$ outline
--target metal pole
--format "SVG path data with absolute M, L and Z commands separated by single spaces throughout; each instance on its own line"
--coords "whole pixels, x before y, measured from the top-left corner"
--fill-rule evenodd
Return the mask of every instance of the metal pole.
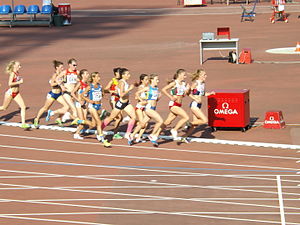
M 283 200 L 282 193 L 281 180 L 279 175 L 277 175 L 277 183 L 278 195 L 280 210 L 281 221 L 281 225 L 285 225 L 286 224 L 285 221 L 285 216 L 284 209 Z

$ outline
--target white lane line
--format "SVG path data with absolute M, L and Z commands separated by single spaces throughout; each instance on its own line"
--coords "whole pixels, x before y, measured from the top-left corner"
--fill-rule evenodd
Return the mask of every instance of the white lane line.
M 43 178 L 54 178 L 58 176 L 53 176 L 49 175 L 45 176 L 47 175 L 43 176 L 23 176 L 19 175 L 21 176 L 0 176 L 0 179 L 28 179 Z
M 59 188 L 78 189 L 177 189 L 188 188 L 181 185 L 167 186 L 153 186 L 155 185 L 148 186 L 144 186 L 140 185 L 142 186 L 74 186 L 56 187 L 53 188 Z M 241 186 L 243 187 L 237 186 L 208 186 L 212 188 L 218 187 L 217 188 L 242 188 L 267 188 L 267 189 L 271 188 L 275 188 L 275 186 L 273 187 L 265 187 L 257 186 L 259 187 L 251 186 Z M 32 188 L 0 188 L 0 190 L 17 190 L 30 189 L 34 189 Z M 295 186 L 285 186 L 282 188 L 287 189 L 295 189 L 299 187 Z M 193 188 L 195 187 L 191 187 L 189 188 Z
M 80 176 L 74 176 L 57 174 L 39 173 L 35 173 L 37 174 L 41 174 L 46 175 L 44 174 L 51 175 L 55 175 L 59 176 L 64 177 L 81 178 L 86 179 L 106 180 L 119 181 L 123 182 L 124 180 L 115 179 L 101 178 L 90 177 Z M 273 194 L 277 194 L 277 192 L 264 191 L 252 190 L 251 189 L 249 190 L 233 188 L 223 188 L 219 187 L 214 189 L 231 190 L 248 192 L 267 193 Z M 52 163 L 59 164 L 57 163 L 59 162 L 50 161 L 36 160 L 13 158 L 14 160 L 29 161 L 48 163 Z M 203 186 L 191 185 L 173 184 L 159 183 L 155 182 L 156 185 L 180 185 L 184 187 L 199 187 L 203 188 Z M 95 167 L 102 167 L 98 165 L 93 165 L 87 164 L 89 165 L 84 164 L 80 164 L 80 166 Z M 13 171 L 17 172 L 19 171 L 13 170 L 0 170 L 1 171 L 10 172 L 8 171 Z M 132 182 L 136 183 L 136 181 L 125 180 L 125 182 Z M 154 183 L 152 182 L 144 182 L 142 183 L 152 184 Z M 65 164 L 70 164 L 72 163 L 67 162 L 63 162 Z M 213 187 L 204 186 L 206 187 L 204 188 L 212 188 L 213 190 Z M 285 192 L 285 194 L 295 194 L 293 193 L 289 193 Z M 30 172 L 31 174 L 35 172 Z M 0 158 L 4 158 L 2 157 L 0 157 Z M 62 163 L 62 162 L 61 162 L 58 163 Z
M 215 139 L 195 138 L 194 138 L 192 140 L 193 142 L 197 142 L 211 144 L 218 144 L 233 145 L 237 145 L 251 147 L 262 147 L 266 148 L 285 149 L 290 149 L 295 150 L 300 149 L 300 145 L 277 144 L 273 143 L 254 142 L 240 141 L 221 140 Z M 81 141 L 59 140 L 47 138 L 42 138 L 23 136 L 18 135 L 0 134 L 0 136 L 7 137 L 21 138 L 26 139 L 45 140 L 66 142 L 73 143 L 80 143 L 84 144 L 86 143 L 101 145 L 98 143 L 85 142 Z M 149 149 L 153 150 L 153 148 L 151 147 L 141 146 L 135 147 L 137 146 L 119 145 L 115 145 L 115 146 L 135 148 Z M 168 136 L 160 136 L 164 139 L 170 139 L 170 137 Z M 161 149 L 163 148 L 158 148 Z
M 224 201 L 214 201 L 210 200 L 194 199 L 190 198 L 170 197 L 161 196 L 151 195 L 129 194 L 123 193 L 99 191 L 89 191 L 83 190 L 69 189 L 65 188 L 65 189 L 60 188 L 46 187 L 38 186 L 20 185 L 14 184 L 10 184 L 8 185 L 19 187 L 36 187 L 41 189 L 50 190 L 57 190 L 74 192 L 87 193 L 102 194 L 117 195 L 129 197 L 141 197 L 146 198 L 144 197 L 155 198 L 159 198 L 163 200 L 176 200 L 185 201 L 202 202 L 209 203 L 228 204 L 232 205 L 249 206 L 261 207 L 276 208 L 280 208 L 276 205 L 277 206 L 271 205 L 254 204 L 246 203 L 232 202 Z M 286 207 L 286 209 L 293 209 L 300 210 L 300 208 L 294 207 Z
M 148 211 L 143 210 L 127 209 L 118 208 L 106 207 L 91 206 L 81 205 L 64 204 L 60 203 L 46 202 L 39 202 L 23 200 L 19 200 L 3 199 L 8 201 L 9 202 L 24 202 L 28 203 L 45 204 L 59 205 L 70 206 L 74 206 L 88 208 L 109 209 L 134 211 L 135 212 L 143 212 L 156 214 L 169 215 L 174 215 L 187 216 L 205 218 L 215 219 L 226 220 L 242 221 L 253 222 L 268 223 L 275 224 L 279 224 L 281 223 L 276 221 L 256 220 L 250 219 L 246 219 L 231 217 L 212 216 L 206 215 L 202 215 L 190 214 L 174 212 L 153 211 L 147 210 Z M 300 224 L 294 223 L 288 223 L 287 224 L 294 225 L 298 225 Z M 2 199 L 0 199 L 0 200 L 4 200 Z
M 267 166 L 249 165 L 245 165 L 226 163 L 221 163 L 206 161 L 200 161 L 184 160 L 168 159 L 164 158 L 146 157 L 135 156 L 121 155 L 104 154 L 100 153 L 95 153 L 79 152 L 60 150 L 50 149 L 36 148 L 28 147 L 16 146 L 0 145 L 0 147 L 5 148 L 19 149 L 33 151 L 37 151 L 54 152 L 72 154 L 93 155 L 110 157 L 121 158 L 125 158 L 143 160 L 148 160 L 163 161 L 174 162 L 200 164 L 216 165 L 227 166 L 237 167 L 256 168 L 266 169 L 279 170 L 286 170 L 293 171 L 297 172 L 299 170 L 294 168 L 278 167 Z M 5 159 L 5 157 L 0 157 L 1 158 Z
M 0 214 L 0 216 L 44 216 L 61 215 L 97 215 L 114 214 L 130 214 L 128 215 L 135 214 L 145 214 L 145 215 L 149 214 L 153 214 L 154 213 L 140 212 L 102 212 L 98 211 L 100 212 L 69 212 L 63 213 L 59 212 L 55 213 L 29 213 L 11 214 Z M 188 212 L 188 214 L 193 214 L 189 212 Z M 184 213 L 183 211 L 182 213 Z
M 273 156 L 260 155 L 250 154 L 233 153 L 217 152 L 212 151 L 192 150 L 181 149 L 169 148 L 165 148 L 159 147 L 158 150 L 163 151 L 170 151 L 185 152 L 201 154 L 210 154 L 231 155 L 241 156 L 254 157 L 259 157 L 266 158 L 264 157 L 271 158 L 286 159 L 297 160 L 298 158 L 289 157 Z M 80 141 L 67 140 L 55 139 L 46 138 L 34 137 L 15 135 L 0 134 L 0 136 L 16 138 L 33 140 L 48 141 L 61 142 L 65 142 L 75 144 L 84 144 L 97 145 L 103 147 L 98 143 Z M 138 146 L 118 145 L 113 145 L 119 147 L 144 149 L 148 149 L 153 151 L 153 147 L 142 146 Z
M 155 182 L 155 185 L 166 185 L 188 187 L 200 188 L 211 189 L 235 191 L 248 192 L 262 193 L 275 194 L 277 195 L 277 192 L 265 191 L 254 190 L 248 189 L 228 188 L 220 187 L 206 186 L 192 185 L 164 183 L 160 182 Z M 102 180 L 106 180 L 122 182 L 127 182 L 138 183 L 149 184 L 153 185 L 153 182 L 144 181 L 126 180 L 115 179 L 101 178 L 90 177 L 82 176 L 67 175 L 55 174 L 49 174 L 50 175 L 55 175 L 58 177 L 66 177 L 82 179 L 89 179 Z M 16 172 L 27 173 L 23 171 L 9 170 L 0 170 L 0 171 L 11 172 Z M 300 194 L 294 193 L 289 193 L 285 192 L 286 195 L 300 195 Z M 47 174 L 49 173 L 29 172 L 31 174 Z M 2 185 L 8 185 L 3 183 Z M 1 186 L 1 182 L 0 184 Z
M 111 215 L 118 214 L 130 214 L 128 215 L 137 214 L 142 214 L 147 215 L 152 214 L 154 213 L 146 212 L 102 212 L 98 211 L 100 212 L 69 212 L 63 213 L 59 212 L 55 213 L 30 213 L 10 214 L 0 214 L 0 216 L 42 216 L 61 215 L 107 215 L 113 214 Z M 194 214 L 207 214 L 226 215 L 277 215 L 280 213 L 276 212 L 217 212 L 219 211 L 213 212 L 199 212 L 195 211 L 197 212 L 173 212 L 175 213 Z M 300 215 L 300 213 L 287 212 L 286 215 Z
M 4 218 L 15 219 L 26 220 L 39 221 L 54 222 L 76 224 L 93 225 L 109 225 L 107 224 L 100 223 L 84 222 L 76 221 L 64 220 L 48 219 L 37 218 L 27 217 L 14 216 L 0 215 L 0 217 Z
M 65 202 L 72 201 L 70 202 L 79 201 L 164 201 L 164 199 L 158 198 L 154 199 L 156 198 L 148 199 L 150 198 L 132 198 L 128 199 L 106 198 L 95 199 L 87 198 L 89 199 L 82 198 L 80 199 L 38 199 L 30 200 L 30 199 L 27 201 L 46 202 Z M 220 200 L 239 201 L 278 201 L 278 198 L 192 198 L 190 199 L 201 200 Z M 286 198 L 283 200 L 288 201 L 298 201 L 298 199 L 294 198 Z

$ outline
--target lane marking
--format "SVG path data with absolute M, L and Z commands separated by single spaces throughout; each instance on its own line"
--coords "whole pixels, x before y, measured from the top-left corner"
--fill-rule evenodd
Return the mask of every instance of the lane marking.
M 111 215 L 118 214 L 126 214 L 130 215 L 134 214 L 147 215 L 152 214 L 154 213 L 140 212 L 72 212 L 62 213 L 58 212 L 56 213 L 30 213 L 10 214 L 0 214 L 0 215 L 7 216 L 42 216 L 61 215 L 108 215 L 113 214 Z M 173 212 L 175 213 L 194 214 L 207 214 L 226 215 L 233 215 L 231 214 L 240 215 L 277 215 L 280 213 L 276 212 L 221 212 L 215 211 L 217 212 Z M 300 215 L 300 213 L 288 212 L 284 214 L 288 215 Z
M 18 158 L 1 157 L 0 158 L 4 159 L 15 160 L 28 161 L 41 162 L 45 162 L 49 163 L 49 162 L 53 163 L 53 161 L 34 160 L 21 158 L 22 159 Z M 105 166 L 98 165 L 82 164 L 77 164 L 78 166 L 95 167 L 103 167 Z M 89 178 L 82 176 L 77 176 L 77 178 L 92 179 L 99 179 L 112 180 L 114 179 L 100 178 L 94 178 L 96 177 L 92 178 L 88 177 Z M 231 190 L 237 190 L 246 191 L 248 190 L 240 189 L 233 189 Z M 65 164 L 70 164 L 72 163 L 66 162 L 62 162 Z M 45 174 L 49 175 L 50 174 L 44 173 L 38 173 L 41 174 Z M 64 175 L 60 175 L 62 176 L 69 177 L 65 175 Z M 7 170 L 0 170 L 3 171 L 9 171 Z M 56 161 L 55 163 L 57 163 Z M 55 175 L 57 175 L 56 173 Z M 126 182 L 128 182 L 127 180 Z M 257 190 L 256 192 L 258 192 Z M 287 192 L 286 194 L 288 194 Z
M 81 207 L 89 208 L 108 209 L 126 210 L 130 211 L 139 212 L 144 212 L 156 214 L 171 215 L 176 215 L 187 216 L 205 218 L 215 219 L 228 220 L 245 221 L 252 222 L 269 223 L 276 224 L 280 224 L 280 222 L 274 221 L 259 220 L 247 219 L 230 217 L 226 217 L 202 215 L 191 214 L 174 212 L 151 211 L 147 210 L 148 211 L 142 210 L 122 209 L 120 208 L 104 207 L 90 206 L 81 205 Z M 5 199 L 4 200 L 8 200 L 8 202 L 12 201 L 13 202 L 26 202 L 30 203 L 43 204 L 64 205 L 66 206 L 67 205 L 71 206 L 71 204 L 52 203 L 48 202 L 47 203 L 37 202 L 31 201 L 31 202 L 24 200 L 15 200 Z M 296 223 L 286 223 L 288 224 L 295 225 L 299 225 Z M 1 200 L 3 200 L 3 199 L 0 199 Z
M 235 202 L 221 201 L 216 201 L 199 199 L 187 198 L 174 197 L 170 197 L 151 195 L 130 194 L 124 193 L 115 192 L 95 191 L 89 191 L 72 189 L 62 188 L 47 187 L 39 186 L 21 185 L 13 184 L 9 184 L 9 185 L 17 187 L 33 187 L 48 190 L 57 190 L 74 192 L 89 193 L 102 194 L 117 195 L 129 197 L 149 197 L 150 199 L 154 198 L 158 198 L 162 200 L 171 200 L 199 202 L 225 204 L 234 205 L 251 206 L 260 207 L 275 208 L 279 209 L 279 206 L 269 205 L 256 204 L 246 203 Z M 300 208 L 294 207 L 284 207 L 287 209 L 291 209 L 300 210 Z M 4 200 L 6 199 L 2 199 L 0 200 Z M 74 204 L 69 204 L 72 205 Z
M 175 162 L 199 164 L 218 165 L 224 166 L 241 167 L 253 168 L 274 169 L 280 170 L 282 171 L 269 171 L 270 172 L 287 172 L 282 170 L 290 170 L 288 172 L 297 172 L 298 170 L 299 169 L 280 167 L 263 166 L 253 165 L 245 165 L 235 164 L 225 163 L 221 163 L 206 161 L 201 161 L 183 160 L 169 159 L 163 158 L 145 157 L 135 156 L 119 155 L 121 154 L 116 155 L 100 153 L 77 152 L 71 151 L 58 150 L 50 149 L 36 148 L 28 147 L 16 146 L 0 145 L 0 147 L 5 148 L 19 149 L 37 151 L 54 152 L 72 154 L 93 155 L 111 157 L 122 158 L 126 158 L 144 160 L 151 160 L 162 161 Z M 31 160 L 34 162 L 41 162 L 59 164 L 63 164 L 62 162 L 44 161 L 37 161 Z M 156 167 L 140 167 L 143 168 L 158 168 Z M 178 169 L 178 167 L 174 167 L 169 169 Z M 0 157 L 0 159 L 6 159 L 6 157 Z M 80 165 L 75 163 L 74 163 L 73 165 Z M 192 168 L 184 168 L 187 169 L 194 169 Z M 72 163 L 68 163 L 69 166 Z M 227 170 L 225 169 L 220 169 L 223 170 Z M 134 166 L 130 166 L 128 167 L 132 167 Z M 267 172 L 267 171 L 263 171 L 263 172 Z M 257 171 L 259 170 L 254 170 Z
M 288 149 L 300 149 L 300 145 L 281 144 L 271 143 L 256 142 L 240 141 L 221 140 L 215 139 L 195 138 L 191 138 L 191 141 L 194 142 L 205 143 L 216 144 L 235 145 L 254 147 L 277 148 Z M 66 131 L 70 132 L 70 128 L 63 128 L 52 126 L 51 127 L 47 126 L 41 126 L 40 129 L 55 130 L 59 130 Z M 22 124 L 18 123 L 0 122 L 0 126 L 1 125 L 19 127 Z M 160 136 L 160 138 L 165 139 L 173 139 L 169 136 Z
M 297 160 L 300 158 L 288 157 L 277 156 L 269 155 L 271 156 L 265 155 L 246 154 L 236 153 L 217 152 L 198 150 L 188 150 L 184 149 L 166 148 L 159 147 L 158 150 L 163 151 L 173 151 L 184 152 L 202 154 L 215 154 L 239 156 L 259 157 L 266 158 L 288 159 L 293 160 Z M 0 136 L 15 138 L 25 139 L 45 141 L 63 142 L 75 144 L 88 144 L 102 146 L 98 143 L 88 142 L 79 141 L 67 140 L 56 139 L 44 138 L 27 136 L 11 135 L 4 134 L 0 134 Z M 113 146 L 129 148 L 128 147 L 132 148 L 145 149 L 149 149 L 153 151 L 153 147 L 143 146 L 137 146 L 119 145 L 115 145 Z
M 93 225 L 110 225 L 108 224 L 99 223 L 85 222 L 76 221 L 64 220 L 48 219 L 36 218 L 28 217 L 12 216 L 4 215 L 0 215 L 0 217 L 5 218 L 16 219 L 27 220 L 38 221 L 55 222 L 76 224 Z
M 207 186 L 193 185 L 179 184 L 167 183 L 159 182 L 154 183 L 157 185 L 165 185 L 176 186 L 180 186 L 188 188 L 196 188 L 211 189 L 235 191 L 247 192 L 251 192 L 268 194 L 272 194 L 277 195 L 277 192 L 267 191 L 255 190 L 247 189 L 229 188 L 221 187 Z M 96 178 L 99 180 L 105 180 L 121 182 L 127 182 L 149 184 L 155 184 L 152 182 L 142 181 L 122 180 L 114 179 L 100 178 Z M 90 179 L 89 177 L 81 176 L 63 175 L 59 175 L 59 177 L 75 178 Z M 55 187 L 60 190 L 60 189 L 64 190 L 66 189 L 72 191 L 72 190 L 80 192 L 90 192 L 86 190 L 80 190 L 65 188 L 63 188 Z M 285 192 L 285 195 L 300 195 L 300 194 L 296 193 L 293 193 Z M 0 185 L 4 185 L 9 186 L 7 185 L 15 186 L 15 185 L 4 183 L 0 183 Z M 92 190 L 91 193 L 94 193 Z M 4 171 L 2 170 L 0 170 L 0 171 Z M 25 172 L 23 171 L 22 171 L 23 173 Z M 8 170 L 3 170 L 6 171 Z M 29 172 L 32 173 L 34 172 Z M 32 186 L 27 186 L 30 187 Z

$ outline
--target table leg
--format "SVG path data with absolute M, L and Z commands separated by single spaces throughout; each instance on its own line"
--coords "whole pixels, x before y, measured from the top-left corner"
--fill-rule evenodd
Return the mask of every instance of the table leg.
M 237 40 L 236 45 L 236 53 L 237 57 L 236 64 L 239 64 L 239 44 Z
M 203 51 L 202 44 L 200 41 L 200 63 L 202 66 L 203 62 Z

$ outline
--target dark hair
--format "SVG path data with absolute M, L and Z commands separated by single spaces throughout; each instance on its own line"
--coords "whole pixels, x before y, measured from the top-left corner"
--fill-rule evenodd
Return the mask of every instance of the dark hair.
M 63 65 L 63 62 L 55 60 L 53 60 L 53 64 L 55 69 L 61 65 Z
M 117 67 L 113 69 L 113 73 L 115 74 L 116 73 L 120 73 L 121 67 Z
M 120 74 L 120 79 L 122 79 L 124 74 L 129 70 L 126 68 L 120 68 L 119 72 Z
M 167 83 L 169 84 L 177 79 L 179 75 L 180 74 L 186 71 L 183 69 L 178 69 L 174 75 L 173 74 L 173 79 L 172 80 L 168 80 Z
M 141 74 L 139 77 L 139 82 L 135 82 L 134 85 L 136 87 L 140 86 L 142 83 L 142 82 L 145 78 L 145 77 L 149 76 L 146 74 Z
M 100 75 L 100 73 L 98 72 L 92 72 L 89 77 L 89 81 L 87 82 L 92 83 L 94 78 L 98 75 Z
M 149 77 L 150 82 L 151 84 L 153 80 L 156 76 L 157 77 L 159 76 L 156 74 L 151 74 Z
M 88 71 L 87 69 L 84 69 L 80 70 L 78 77 L 80 81 L 81 79 L 82 81 L 82 76 L 85 72 L 89 72 Z
M 77 62 L 76 59 L 72 58 L 68 60 L 68 64 L 72 64 L 73 62 Z

